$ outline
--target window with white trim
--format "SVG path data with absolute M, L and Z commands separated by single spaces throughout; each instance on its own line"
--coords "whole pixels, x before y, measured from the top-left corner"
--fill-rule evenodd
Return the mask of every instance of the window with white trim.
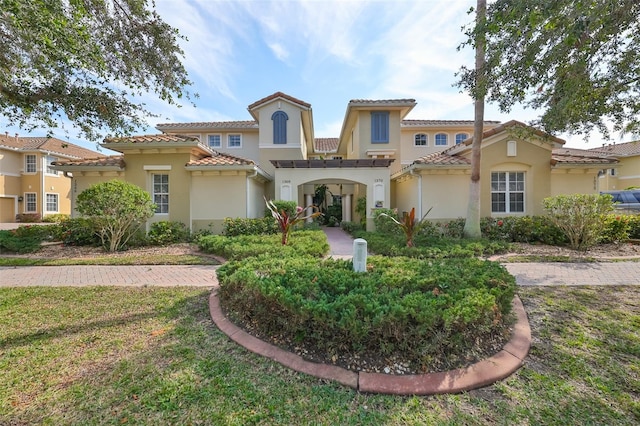
M 435 135 L 435 146 L 447 146 L 448 144 L 448 135 L 443 133 L 439 133 Z
M 212 148 L 221 148 L 221 135 L 219 134 L 211 134 L 207 136 L 207 138 L 208 146 Z
M 241 148 L 242 144 L 242 135 L 240 134 L 229 134 L 228 136 L 227 147 L 230 148 Z
M 37 194 L 35 193 L 25 193 L 25 213 L 33 213 L 37 212 Z
M 421 133 L 414 135 L 414 146 L 427 146 L 427 140 L 428 142 L 427 134 Z
M 455 136 L 455 143 L 458 144 L 462 143 L 465 140 L 469 138 L 469 135 L 466 133 L 457 133 Z
M 27 154 L 26 156 L 25 154 L 25 173 L 36 173 L 37 169 L 37 162 L 36 155 L 31 154 Z
M 155 214 L 169 214 L 169 174 L 153 174 L 153 201 L 156 206 Z
M 47 193 L 46 196 L 46 202 L 45 211 L 49 213 L 58 213 L 59 209 L 58 200 L 59 199 L 58 194 Z
M 56 157 L 50 156 L 46 156 L 46 174 L 57 175 L 58 173 L 58 171 L 57 171 L 51 167 L 52 163 L 56 161 L 57 159 Z
M 524 172 L 491 172 L 491 209 L 492 213 L 523 213 L 525 210 L 524 206 L 525 184 Z

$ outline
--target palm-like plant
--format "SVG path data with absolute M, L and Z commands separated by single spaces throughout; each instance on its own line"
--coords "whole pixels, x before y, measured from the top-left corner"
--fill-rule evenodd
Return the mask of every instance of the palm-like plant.
M 278 224 L 282 237 L 281 241 L 282 245 L 286 245 L 288 242 L 289 235 L 294 226 L 298 223 L 307 219 L 317 217 L 322 214 L 315 205 L 311 205 L 305 208 L 298 206 L 297 205 L 295 214 L 290 214 L 283 209 L 279 210 L 273 201 L 264 198 L 267 207 Z M 310 214 L 304 214 L 310 207 L 314 212 Z
M 413 240 L 415 235 L 428 223 L 425 219 L 427 215 L 428 215 L 432 208 L 430 208 L 420 220 L 416 222 L 415 213 L 415 208 L 412 208 L 409 214 L 404 215 L 401 221 L 399 221 L 392 216 L 385 213 L 380 213 L 381 216 L 385 216 L 389 218 L 393 221 L 400 226 L 404 233 L 406 238 L 406 247 L 413 247 L 414 245 Z

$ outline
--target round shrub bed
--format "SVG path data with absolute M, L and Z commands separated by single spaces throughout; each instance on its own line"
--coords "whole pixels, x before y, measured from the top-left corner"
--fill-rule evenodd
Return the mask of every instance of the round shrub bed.
M 461 259 L 422 260 L 400 257 L 393 258 L 370 256 L 366 273 L 353 273 L 351 261 L 314 259 L 305 257 L 284 258 L 263 257 L 228 263 L 218 270 L 220 301 L 230 319 L 259 337 L 295 351 L 312 360 L 334 363 L 348 368 L 379 372 L 390 360 L 396 360 L 404 367 L 395 372 L 430 372 L 462 367 L 498 351 L 510 335 L 511 303 L 515 289 L 515 280 L 500 264 L 473 258 Z

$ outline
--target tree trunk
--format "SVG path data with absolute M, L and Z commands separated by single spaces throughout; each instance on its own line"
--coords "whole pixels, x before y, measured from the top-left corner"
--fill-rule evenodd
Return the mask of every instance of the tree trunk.
M 481 145 L 482 144 L 484 121 L 484 111 L 486 84 L 485 63 L 485 47 L 486 41 L 484 33 L 483 24 L 486 18 L 486 0 L 478 0 L 476 13 L 475 56 L 475 83 L 473 93 L 474 101 L 474 130 L 472 146 L 471 163 L 471 174 L 467 215 L 463 232 L 466 238 L 481 238 L 480 221 L 481 190 L 480 181 Z

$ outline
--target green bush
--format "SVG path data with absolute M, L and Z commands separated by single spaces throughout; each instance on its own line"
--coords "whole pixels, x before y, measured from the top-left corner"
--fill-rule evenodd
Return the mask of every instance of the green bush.
M 640 214 L 636 214 L 634 215 L 630 215 L 629 218 L 629 230 L 628 234 L 629 238 L 636 239 L 640 239 Z
M 270 217 L 258 218 L 225 218 L 223 224 L 223 234 L 230 237 L 244 235 L 253 235 L 274 234 L 279 232 L 277 223 L 273 217 L 269 216 Z
M 62 222 L 69 219 L 71 217 L 67 214 L 51 214 L 53 215 L 48 215 L 43 218 L 41 222 L 50 223 L 57 223 Z
M 604 219 L 614 208 L 611 195 L 607 194 L 598 195 L 592 194 L 571 194 L 545 198 L 543 204 L 549 218 L 567 237 L 570 247 L 577 250 L 586 250 L 599 242 L 603 238 Z
M 191 233 L 184 223 L 176 221 L 159 221 L 151 224 L 147 237 L 148 237 L 148 242 L 152 245 L 168 245 L 188 241 Z
M 630 224 L 632 217 L 628 215 L 610 214 L 603 217 L 604 226 L 600 242 L 605 243 L 616 243 L 625 241 L 629 239 L 629 232 L 631 228 Z
M 364 231 L 364 226 L 359 222 L 342 222 L 341 224 L 341 228 L 346 232 L 352 235 L 359 231 Z
M 402 230 L 398 227 L 397 223 L 392 220 L 392 217 L 399 221 L 397 210 L 391 209 L 378 208 L 374 210 L 374 221 L 376 232 L 386 235 L 402 235 Z
M 0 251 L 6 251 L 14 253 L 31 253 L 39 250 L 42 240 L 40 235 L 36 233 L 20 235 L 18 229 L 11 230 L 0 230 Z
M 495 240 L 501 240 L 513 242 L 532 243 L 539 243 L 551 245 L 557 245 L 566 244 L 567 240 L 562 231 L 556 226 L 545 216 L 510 216 L 499 218 L 488 218 L 486 217 L 481 219 L 481 229 L 483 237 Z
M 97 246 L 101 244 L 101 242 L 92 219 L 79 217 L 81 218 L 72 218 L 61 223 L 61 239 L 65 245 L 76 246 Z
M 370 256 L 367 273 L 354 273 L 352 262 L 341 260 L 320 260 L 309 258 L 282 258 L 266 257 L 226 263 L 218 271 L 221 301 L 233 319 L 256 326 L 260 334 L 277 337 L 281 341 L 300 343 L 330 352 L 337 349 L 357 354 L 366 351 L 374 351 L 384 356 L 401 355 L 416 362 L 418 368 L 428 368 L 431 359 L 465 348 L 472 348 L 485 337 L 497 333 L 505 327 L 515 288 L 514 278 L 499 264 L 472 258 L 427 262 L 402 257 L 390 258 Z
M 204 236 L 198 239 L 199 248 L 208 253 L 215 254 L 230 260 L 237 260 L 266 255 L 278 258 L 303 256 L 322 257 L 330 250 L 324 231 L 300 230 L 294 232 L 288 245 L 282 245 L 278 234 L 267 235 L 244 235 L 232 237 L 217 235 Z

